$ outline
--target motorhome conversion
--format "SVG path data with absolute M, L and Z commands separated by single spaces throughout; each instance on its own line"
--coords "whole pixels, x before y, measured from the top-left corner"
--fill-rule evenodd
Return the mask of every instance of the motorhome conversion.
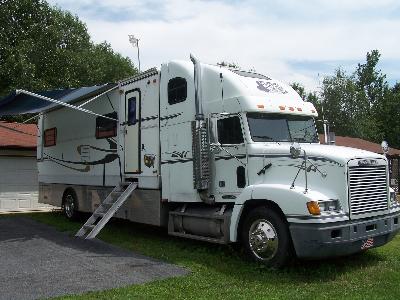
M 390 241 L 399 230 L 400 206 L 393 191 L 388 184 L 388 163 L 384 156 L 357 149 L 320 144 L 315 126 L 316 110 L 312 104 L 304 101 L 291 87 L 267 76 L 201 63 L 192 56 L 192 61 L 172 61 L 113 85 L 74 90 L 65 94 L 36 94 L 18 90 L 0 103 L 0 114 L 9 114 L 19 97 L 42 105 L 15 109 L 14 113 L 41 111 L 39 120 L 38 157 L 40 192 L 40 202 L 62 206 L 67 217 L 72 219 L 78 211 L 95 212 L 78 233 L 79 236 L 94 237 L 112 215 L 142 223 L 168 227 L 168 234 L 223 244 L 241 242 L 251 259 L 273 266 L 282 266 L 293 256 L 311 258 L 344 255 L 383 245 Z

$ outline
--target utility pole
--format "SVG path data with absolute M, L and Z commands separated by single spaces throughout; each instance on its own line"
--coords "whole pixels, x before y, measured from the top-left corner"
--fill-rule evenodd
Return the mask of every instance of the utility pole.
M 137 52 L 138 64 L 139 73 L 141 72 L 140 57 L 139 43 L 139 39 L 137 38 L 133 35 L 128 35 L 129 39 L 129 41 L 135 49 L 136 48 L 137 48 Z

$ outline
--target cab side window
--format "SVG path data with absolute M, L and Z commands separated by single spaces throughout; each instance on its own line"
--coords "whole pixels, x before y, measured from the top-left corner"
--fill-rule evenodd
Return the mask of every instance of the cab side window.
M 177 77 L 170 79 L 168 83 L 168 103 L 171 105 L 185 101 L 187 97 L 187 84 L 186 79 L 180 77 Z
M 244 142 L 242 130 L 240 121 L 239 117 L 235 116 L 236 117 L 230 117 L 218 120 L 217 124 L 218 136 L 218 140 L 220 144 L 240 144 Z

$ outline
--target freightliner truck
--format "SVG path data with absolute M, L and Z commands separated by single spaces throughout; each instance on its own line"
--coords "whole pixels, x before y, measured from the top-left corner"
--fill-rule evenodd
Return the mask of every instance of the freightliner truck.
M 73 218 L 80 211 L 95 212 L 76 235 L 92 239 L 112 216 L 142 223 L 167 227 L 170 235 L 223 244 L 240 242 L 251 259 L 275 267 L 283 266 L 291 257 L 316 258 L 346 255 L 383 245 L 391 240 L 399 230 L 400 207 L 393 190 L 389 187 L 388 161 L 383 155 L 357 149 L 320 144 L 315 124 L 318 114 L 313 104 L 304 101 L 291 87 L 268 76 L 201 63 L 191 55 L 191 61 L 171 61 L 113 85 L 76 89 L 69 92 L 34 93 L 18 89 L 8 100 L 23 97 L 27 102 L 40 99 L 38 151 L 40 202 L 63 207 L 66 217 Z

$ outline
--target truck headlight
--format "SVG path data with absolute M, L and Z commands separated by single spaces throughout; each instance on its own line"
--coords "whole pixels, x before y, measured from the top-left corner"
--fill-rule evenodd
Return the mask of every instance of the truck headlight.
M 331 199 L 329 200 L 311 201 L 307 202 L 307 207 L 310 214 L 315 215 L 320 215 L 321 213 L 328 212 L 338 212 L 342 209 L 341 208 L 339 200 L 335 199 Z
M 340 205 L 339 200 L 335 199 L 331 199 L 331 200 L 324 201 L 320 201 L 319 204 L 321 208 L 321 211 L 326 212 L 337 212 L 341 210 L 341 209 Z
M 390 191 L 390 202 L 391 206 L 393 206 L 399 204 L 399 200 L 397 198 L 396 192 L 394 191 Z

